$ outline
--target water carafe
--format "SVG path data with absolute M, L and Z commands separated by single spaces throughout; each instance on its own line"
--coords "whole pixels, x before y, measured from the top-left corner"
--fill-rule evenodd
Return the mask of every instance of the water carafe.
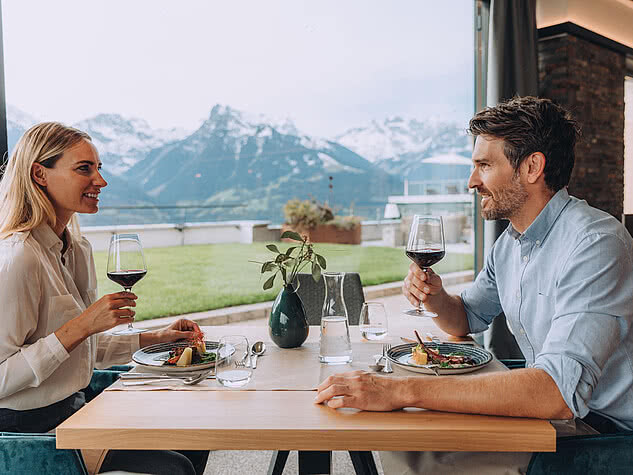
M 320 349 L 319 358 L 321 363 L 332 364 L 345 364 L 352 362 L 352 351 L 349 330 L 349 326 L 347 310 L 344 299 L 343 285 L 345 276 L 345 273 L 324 273 L 323 275 L 325 286 L 325 296 L 322 313 L 321 322 Z

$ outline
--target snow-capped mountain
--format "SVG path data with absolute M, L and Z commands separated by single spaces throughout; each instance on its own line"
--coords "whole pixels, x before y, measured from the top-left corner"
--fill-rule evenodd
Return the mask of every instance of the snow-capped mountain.
M 166 203 L 201 201 L 206 204 L 220 207 L 226 202 L 244 204 L 239 208 L 221 210 L 235 217 L 262 218 L 268 216 L 280 220 L 282 207 L 286 200 L 293 197 L 305 198 L 314 197 L 324 201 L 330 197 L 329 176 L 333 177 L 334 189 L 332 197 L 340 206 L 358 200 L 371 200 L 373 196 L 384 196 L 401 188 L 400 180 L 385 173 L 360 156 L 335 142 L 305 135 L 300 136 L 286 132 L 291 129 L 263 123 L 228 106 L 216 105 L 212 109 L 208 118 L 199 129 L 186 138 L 151 151 L 145 159 L 129 170 L 127 177 L 140 184 L 149 195 Z
M 25 112 L 10 104 L 7 104 L 7 128 L 8 150 L 11 151 L 18 139 L 22 136 L 25 131 L 33 125 L 39 122 L 37 118 Z
M 334 139 L 313 136 L 299 131 L 290 119 L 277 119 L 243 112 L 226 105 L 215 105 L 198 129 L 190 133 L 180 129 L 157 130 L 141 119 L 126 118 L 117 114 L 100 114 L 72 125 L 90 134 L 100 153 L 108 186 L 104 195 L 103 205 L 116 206 L 128 204 L 188 204 L 208 207 L 188 209 L 185 217 L 178 208 L 174 217 L 168 209 L 154 209 L 149 216 L 126 210 L 125 222 L 171 222 L 181 220 L 265 219 L 281 222 L 283 205 L 289 198 L 314 199 L 330 202 L 335 208 L 356 211 L 362 206 L 367 217 L 380 212 L 388 195 L 401 194 L 404 180 L 434 180 L 461 179 L 469 173 L 468 158 L 470 147 L 465 131 L 455 124 L 434 120 L 425 122 L 392 118 L 351 129 Z M 9 147 L 37 119 L 11 107 L 8 116 Z M 106 224 L 113 220 L 112 214 L 100 213 L 90 218 L 90 224 Z M 116 212 L 116 222 L 122 222 L 122 212 Z
M 11 123 L 15 127 L 25 130 L 40 121 L 34 116 L 25 112 L 14 106 L 10 104 L 7 104 L 6 109 L 7 117 L 7 121 Z
M 88 133 L 92 138 L 93 142 L 100 153 L 104 168 L 114 175 L 120 175 L 146 156 L 152 149 L 160 147 L 166 144 L 186 137 L 189 132 L 183 129 L 173 128 L 168 130 L 151 128 L 145 120 L 136 118 L 126 118 L 118 114 L 100 114 L 72 125 Z
M 406 120 L 400 117 L 392 117 L 380 122 L 374 120 L 368 126 L 352 128 L 337 136 L 335 140 L 345 146 L 374 163 L 407 155 L 420 158 L 427 157 L 440 153 L 454 153 L 469 154 L 470 149 L 467 136 L 463 128 L 452 122 L 444 122 L 437 119 L 433 119 L 423 122 L 413 119 Z

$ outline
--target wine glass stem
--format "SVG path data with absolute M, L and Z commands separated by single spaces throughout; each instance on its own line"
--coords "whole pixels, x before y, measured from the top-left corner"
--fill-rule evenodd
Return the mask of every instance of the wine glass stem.
M 133 329 L 133 325 L 132 322 L 129 322 L 128 325 L 128 330 Z M 127 288 L 128 287 L 124 287 L 124 290 L 127 292 L 131 292 L 131 287 Z
M 430 268 L 428 267 L 423 267 L 422 269 L 425 275 L 425 283 L 426 281 L 428 286 L 428 272 Z M 418 306 L 418 310 L 423 313 L 426 309 L 424 304 L 421 299 Z

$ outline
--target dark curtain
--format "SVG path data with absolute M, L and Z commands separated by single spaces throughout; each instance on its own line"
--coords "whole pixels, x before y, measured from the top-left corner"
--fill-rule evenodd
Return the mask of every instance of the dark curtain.
M 536 0 L 491 0 L 490 9 L 488 49 L 487 81 L 486 102 L 488 106 L 493 106 L 505 99 L 515 96 L 538 95 L 537 37 L 536 20 Z M 508 329 L 503 313 L 494 320 L 484 339 L 487 347 L 499 358 L 519 358 L 523 357 L 513 336 Z M 508 222 L 504 220 L 485 222 L 485 249 L 487 253 L 496 239 L 507 226 Z

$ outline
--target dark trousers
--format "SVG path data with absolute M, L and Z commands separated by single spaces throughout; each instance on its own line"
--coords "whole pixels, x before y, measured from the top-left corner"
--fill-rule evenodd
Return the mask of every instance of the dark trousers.
M 181 474 L 185 475 L 202 475 L 205 469 L 209 453 L 208 451 L 177 451 L 125 450 L 112 450 L 107 453 L 100 471 L 112 471 L 116 470 L 163 475 Z M 33 433 L 45 433 L 51 431 L 85 404 L 85 398 L 83 392 L 78 392 L 63 400 L 45 407 L 22 411 L 0 408 L 0 432 Z

